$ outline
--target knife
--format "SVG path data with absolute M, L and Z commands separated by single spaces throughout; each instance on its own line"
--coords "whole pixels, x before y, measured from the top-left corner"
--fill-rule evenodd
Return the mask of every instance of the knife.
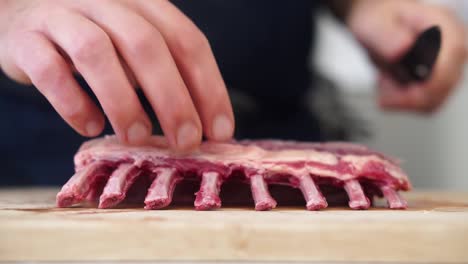
M 406 54 L 396 63 L 387 65 L 387 69 L 396 81 L 402 84 L 406 84 L 414 82 L 422 82 L 428 79 L 431 74 L 439 53 L 441 45 L 441 31 L 439 26 L 433 26 L 420 33 L 414 44 Z

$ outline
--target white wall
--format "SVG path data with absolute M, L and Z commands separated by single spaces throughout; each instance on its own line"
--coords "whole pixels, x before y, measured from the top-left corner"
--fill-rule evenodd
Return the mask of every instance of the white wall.
M 335 80 L 342 90 L 349 104 L 369 122 L 373 136 L 363 142 L 390 155 L 398 157 L 404 161 L 403 166 L 408 173 L 415 187 L 423 188 L 468 190 L 468 77 L 468 67 L 464 79 L 460 84 L 457 90 L 441 111 L 431 116 L 422 116 L 407 114 L 383 112 L 378 109 L 374 100 L 375 74 L 372 66 L 368 61 L 364 52 L 345 29 L 331 18 L 326 16 L 320 18 L 319 27 L 319 43 L 312 63 L 326 75 Z

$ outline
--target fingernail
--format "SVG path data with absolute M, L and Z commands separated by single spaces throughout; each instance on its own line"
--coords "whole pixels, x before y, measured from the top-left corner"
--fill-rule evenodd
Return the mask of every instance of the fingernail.
M 233 133 L 233 127 L 232 123 L 229 118 L 226 115 L 223 114 L 216 116 L 213 122 L 213 135 L 215 140 L 224 141 L 222 140 L 227 140 L 231 138 Z
M 135 122 L 135 123 L 131 125 L 128 129 L 127 134 L 127 139 L 130 144 L 137 144 L 141 143 L 150 136 L 150 132 L 147 126 L 146 126 L 141 122 Z
M 200 138 L 197 127 L 191 122 L 186 122 L 178 129 L 177 136 L 177 146 L 182 149 L 187 149 L 195 145 Z
M 86 131 L 87 135 L 92 137 L 100 134 L 102 129 L 100 124 L 98 122 L 94 121 L 89 121 L 86 125 Z

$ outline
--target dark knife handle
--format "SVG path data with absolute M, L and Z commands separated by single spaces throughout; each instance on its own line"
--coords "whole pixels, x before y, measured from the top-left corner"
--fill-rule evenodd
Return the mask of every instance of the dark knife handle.
M 413 82 L 422 82 L 428 79 L 431 74 L 439 53 L 441 45 L 441 32 L 439 26 L 432 26 L 420 34 L 415 43 L 409 51 L 396 63 L 388 66 L 388 70 L 393 77 L 395 79 L 402 84 L 407 84 Z

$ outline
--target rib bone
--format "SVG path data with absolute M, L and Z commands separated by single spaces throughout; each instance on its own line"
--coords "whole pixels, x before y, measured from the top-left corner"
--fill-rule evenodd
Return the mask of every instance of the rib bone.
M 299 185 L 300 190 L 301 190 L 306 201 L 306 206 L 308 210 L 317 210 L 325 208 L 329 205 L 328 204 L 326 200 L 323 196 L 310 175 L 305 175 L 300 178 Z
M 389 208 L 394 209 L 403 209 L 407 208 L 407 202 L 403 199 L 401 197 L 397 192 L 390 187 L 389 186 L 381 185 L 380 188 L 384 196 L 387 201 Z
M 250 181 L 252 194 L 255 204 L 255 210 L 261 211 L 270 210 L 276 207 L 277 203 L 271 196 L 268 190 L 268 186 L 264 179 L 262 175 L 256 174 L 250 176 Z
M 134 183 L 136 178 L 140 175 L 141 171 L 139 168 L 131 164 L 122 164 L 111 174 L 100 198 L 99 208 L 109 208 L 115 206 L 125 199 L 127 191 L 129 190 L 130 186 Z
M 144 202 L 145 204 L 145 209 L 158 209 L 163 208 L 169 205 L 172 201 L 172 196 L 176 185 L 181 179 L 177 174 L 176 170 L 172 168 L 160 168 L 156 171 L 157 175 L 150 187 L 149 187 L 147 195 Z
M 349 197 L 349 204 L 350 208 L 355 209 L 366 209 L 370 207 L 370 203 L 369 199 L 365 195 L 361 185 L 357 180 L 347 180 L 349 181 L 345 181 L 344 188 L 347 193 Z
M 67 207 L 80 202 L 87 198 L 87 197 L 93 189 L 95 183 L 99 177 L 107 177 L 110 172 L 110 168 L 103 162 L 95 162 L 86 166 L 80 170 L 75 173 L 66 184 L 62 187 L 61 191 L 57 195 L 57 206 L 62 207 Z
M 202 179 L 200 189 L 196 194 L 196 198 L 194 204 L 196 210 L 203 210 L 216 209 L 221 207 L 221 199 L 219 198 L 219 194 L 222 181 L 220 174 L 217 172 L 204 172 L 202 175 Z

